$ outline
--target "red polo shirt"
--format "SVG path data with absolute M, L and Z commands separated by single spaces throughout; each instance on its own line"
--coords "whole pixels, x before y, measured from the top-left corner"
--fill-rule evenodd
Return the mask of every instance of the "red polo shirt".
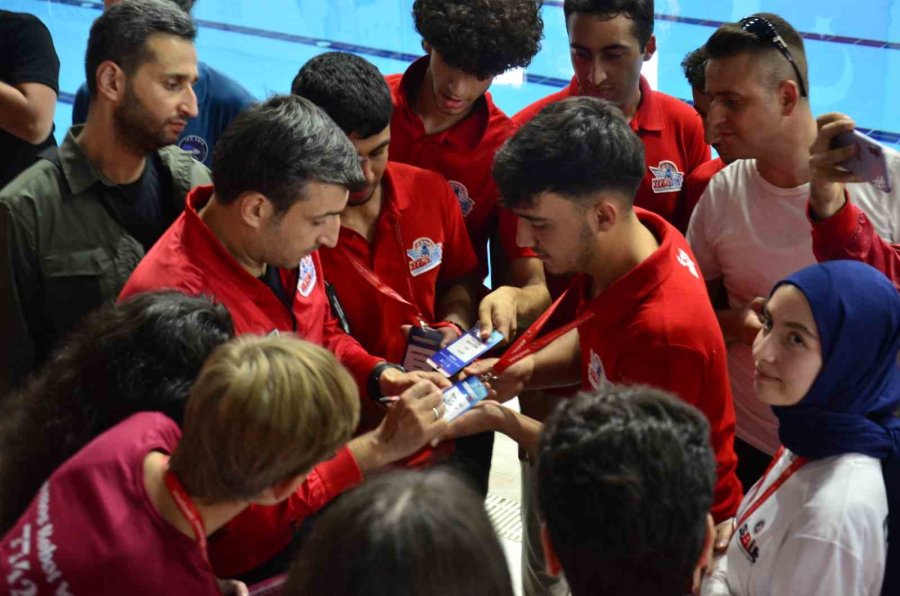
M 399 328 L 403 325 L 435 322 L 436 287 L 454 281 L 475 269 L 478 264 L 454 193 L 446 181 L 436 173 L 399 163 L 388 163 L 382 182 L 383 195 L 381 212 L 376 223 L 372 246 L 360 233 L 342 226 L 336 248 L 320 248 L 319 253 L 327 279 L 335 288 L 346 313 L 352 334 L 368 351 L 394 362 L 402 362 L 407 340 Z M 404 303 L 381 291 L 360 274 L 351 262 L 354 258 L 408 302 Z
M 641 102 L 630 124 L 644 144 L 647 169 L 635 200 L 635 205 L 660 215 L 679 229 L 683 233 L 686 229 L 690 214 L 686 207 L 683 194 L 684 177 L 700 165 L 710 160 L 710 148 L 705 142 L 702 120 L 693 108 L 684 102 L 663 93 L 652 90 L 645 78 L 640 77 Z M 566 98 L 581 95 L 577 79 L 573 77 L 569 86 L 526 107 L 512 118 L 519 127 L 532 118 L 546 106 Z
M 191 295 L 211 295 L 228 309 L 234 322 L 235 334 L 253 333 L 263 335 L 276 331 L 296 333 L 300 338 L 325 347 L 335 353 L 339 361 L 350 370 L 361 389 L 365 391 L 369 375 L 376 364 L 383 360 L 368 354 L 357 341 L 342 331 L 332 314 L 325 290 L 319 259 L 315 253 L 304 258 L 297 269 L 279 271 L 284 288 L 293 293 L 293 309 L 288 309 L 269 286 L 246 271 L 233 257 L 196 212 L 205 205 L 213 193 L 212 185 L 194 188 L 188 195 L 184 211 L 143 258 L 123 288 L 118 300 L 143 292 L 172 289 Z
M 684 228 L 680 227 L 680 221 L 678 228 L 682 229 L 686 228 L 690 220 L 690 216 L 712 177 L 727 165 L 721 158 L 716 158 L 700 165 L 687 175 L 684 180 L 683 197 L 683 212 L 682 217 L 684 224 Z
M 607 382 L 618 384 L 644 384 L 669 391 L 701 410 L 710 422 L 711 441 L 717 462 L 717 480 L 712 514 L 717 523 L 734 515 L 742 497 L 741 485 L 735 473 L 737 459 L 733 449 L 735 419 L 727 367 L 725 344 L 696 261 L 685 239 L 675 228 L 653 213 L 637 209 L 639 219 L 654 234 L 660 245 L 652 255 L 583 306 L 598 314 L 579 327 L 584 389 L 596 388 Z
M 499 204 L 499 193 L 491 173 L 494 156 L 499 147 L 514 133 L 516 126 L 493 102 L 489 92 L 477 100 L 470 115 L 447 130 L 426 136 L 422 119 L 412 110 L 412 100 L 420 86 L 429 62 L 427 55 L 413 63 L 402 75 L 396 74 L 385 77 L 391 91 L 394 110 L 391 122 L 391 136 L 390 159 L 437 172 L 447 179 L 457 196 L 475 252 L 483 274 L 487 273 L 487 241 L 495 227 L 499 226 L 499 235 L 507 260 L 536 256 L 530 249 L 519 247 L 515 241 L 517 218 Z

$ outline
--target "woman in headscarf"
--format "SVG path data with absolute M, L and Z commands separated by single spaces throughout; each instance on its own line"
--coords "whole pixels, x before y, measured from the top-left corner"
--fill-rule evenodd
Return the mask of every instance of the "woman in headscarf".
M 900 404 L 900 293 L 883 275 L 867 265 L 849 261 L 837 261 L 810 266 L 777 283 L 760 315 L 763 327 L 752 346 L 756 368 L 755 391 L 758 399 L 771 405 L 779 421 L 782 446 L 763 477 L 747 493 L 736 515 L 735 531 L 726 554 L 714 563 L 713 574 L 703 583 L 703 594 L 778 595 L 879 595 L 886 568 L 889 495 L 886 486 L 897 486 L 893 458 L 900 450 L 900 420 L 894 415 Z

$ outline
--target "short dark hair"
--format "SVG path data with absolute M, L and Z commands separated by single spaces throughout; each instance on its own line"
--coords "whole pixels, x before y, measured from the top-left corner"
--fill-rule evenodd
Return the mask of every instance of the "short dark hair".
M 573 97 L 549 105 L 521 128 L 498 150 L 493 167 L 493 174 L 507 207 L 529 206 L 541 192 L 554 192 L 576 201 L 600 192 L 616 192 L 627 198 L 630 205 L 644 176 L 644 153 L 643 144 L 627 123 L 620 109 L 610 101 L 587 97 Z
M 357 151 L 347 137 L 325 112 L 308 100 L 297 96 L 279 95 L 249 107 L 239 114 L 217 141 L 213 158 L 212 176 L 217 200 L 225 204 L 234 202 L 242 193 L 252 191 L 261 193 L 274 203 L 277 214 L 284 214 L 297 200 L 302 200 L 305 187 L 310 182 L 334 184 L 357 190 L 364 187 L 365 181 L 358 159 Z
M 154 57 L 147 46 L 148 37 L 157 34 L 171 35 L 193 42 L 196 36 L 196 28 L 191 16 L 170 0 L 127 0 L 104 11 L 91 27 L 85 59 L 86 78 L 89 92 L 92 98 L 96 93 L 96 73 L 100 63 L 111 60 L 130 76 L 143 64 Z
M 427 594 L 431 596 L 513 596 L 512 583 L 502 548 L 484 508 L 481 497 L 463 480 L 446 471 L 433 470 L 428 472 L 400 471 L 380 476 L 345 495 L 319 519 L 289 574 L 284 592 L 285 596 L 319 594 L 334 596 L 392 596 L 396 594 Z
M 527 66 L 540 49 L 543 35 L 543 22 L 540 12 L 541 0 L 414 0 L 413 13 L 416 28 L 423 40 L 434 48 L 448 65 L 483 78 L 495 76 L 515 67 Z
M 705 67 L 708 56 L 704 45 L 687 53 L 681 63 L 684 74 L 690 86 L 695 89 L 705 93 Z
M 368 138 L 382 131 L 389 125 L 393 109 L 391 95 L 383 76 L 374 65 L 362 57 L 347 52 L 326 52 L 311 59 L 301 68 L 292 83 L 291 93 L 306 98 L 324 110 L 347 135 L 355 133 L 362 138 Z
M 771 58 L 778 68 L 772 71 L 771 85 L 775 86 L 785 79 L 794 80 L 796 75 L 790 63 L 779 51 L 773 43 L 761 40 L 751 32 L 744 30 L 739 22 L 723 24 L 715 31 L 706 43 L 707 59 L 722 59 L 744 54 L 749 54 L 755 57 Z M 797 81 L 798 85 L 804 85 L 809 95 L 809 81 L 807 60 L 803 38 L 784 18 L 772 13 L 756 13 L 750 16 L 761 17 L 771 23 L 788 47 L 803 78 L 803 82 Z
M 709 438 L 709 425 L 700 411 L 665 392 L 645 387 L 610 386 L 596 393 L 583 393 L 561 404 L 548 420 L 539 444 L 538 497 L 552 544 L 575 596 L 590 594 L 653 594 L 659 596 L 682 594 L 701 555 L 706 536 L 707 516 L 712 503 L 716 469 Z
M 139 294 L 119 304 L 104 306 L 87 315 L 48 362 L 20 389 L 6 396 L 2 402 L 4 415 L 0 421 L 0 533 L 5 533 L 23 512 L 40 486 L 58 466 L 98 435 L 136 412 L 161 411 L 180 424 L 190 389 L 208 355 L 234 335 L 233 323 L 225 307 L 206 298 L 186 296 L 176 292 Z
M 633 24 L 633 32 L 642 49 L 645 48 L 654 30 L 654 0 L 564 0 L 564 13 L 567 23 L 570 15 L 578 13 L 595 15 L 603 19 L 611 19 L 621 14 L 629 18 Z

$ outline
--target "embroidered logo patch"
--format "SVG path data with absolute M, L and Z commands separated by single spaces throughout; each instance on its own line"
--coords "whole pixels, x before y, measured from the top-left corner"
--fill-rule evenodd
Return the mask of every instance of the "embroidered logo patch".
M 591 349 L 590 362 L 588 369 L 588 380 L 592 388 L 596 390 L 609 386 L 610 382 L 606 376 L 602 361 L 598 355 Z
M 649 166 L 649 168 L 654 177 L 651 181 L 651 186 L 654 193 L 659 193 L 678 192 L 682 189 L 684 177 L 684 173 L 679 171 L 675 163 L 668 160 L 664 160 L 659 163 L 657 167 Z
M 202 138 L 196 135 L 190 135 L 178 141 L 177 145 L 182 149 L 190 154 L 196 160 L 203 163 L 209 154 L 209 148 L 207 142 Z
M 747 522 L 738 529 L 738 540 L 740 547 L 740 549 L 749 560 L 751 564 L 755 563 L 759 557 L 759 548 L 748 527 Z
M 456 195 L 461 209 L 462 214 L 465 218 L 470 214 L 474 206 L 475 202 L 474 200 L 470 198 L 468 191 L 465 185 L 455 180 L 450 180 L 449 183 L 452 189 Z
M 757 535 L 761 533 L 765 527 L 766 522 L 764 521 L 766 520 L 759 520 L 754 526 L 753 533 Z
M 416 239 L 413 243 L 412 248 L 405 252 L 410 260 L 409 267 L 412 275 L 417 276 L 429 271 L 439 266 L 442 261 L 442 243 L 437 243 L 426 237 Z
M 699 273 L 696 265 L 687 253 L 687 252 L 682 249 L 678 250 L 677 260 L 679 264 L 688 269 L 695 278 L 700 279 Z
M 297 290 L 304 297 L 308 297 L 312 292 L 316 284 L 317 278 L 317 273 L 314 261 L 310 254 L 301 260 L 299 266 Z

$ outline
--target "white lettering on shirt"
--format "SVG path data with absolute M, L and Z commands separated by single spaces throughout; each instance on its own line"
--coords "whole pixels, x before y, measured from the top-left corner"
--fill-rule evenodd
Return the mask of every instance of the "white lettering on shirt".
M 36 517 L 36 554 L 48 586 L 52 588 L 54 583 L 59 582 L 53 593 L 57 596 L 72 596 L 67 581 L 62 581 L 62 573 L 55 562 L 53 556 L 58 547 L 52 540 L 54 527 L 50 520 L 50 512 L 49 508 L 50 490 L 49 483 L 45 481 L 38 494 Z M 20 551 L 9 557 L 8 561 L 13 569 L 7 576 L 7 582 L 12 596 L 35 596 L 38 592 L 35 582 L 26 576 L 32 571 L 31 556 L 33 551 L 32 544 L 32 523 L 23 524 L 21 536 L 10 542 L 10 547 Z

